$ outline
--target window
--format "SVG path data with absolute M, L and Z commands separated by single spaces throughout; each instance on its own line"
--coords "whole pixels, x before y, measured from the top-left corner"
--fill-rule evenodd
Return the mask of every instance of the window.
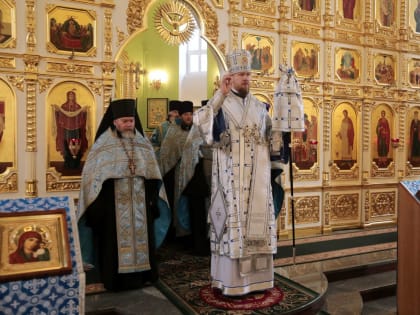
M 188 74 L 190 73 L 207 72 L 207 43 L 202 39 L 200 37 L 198 28 L 196 28 L 190 40 L 185 44 L 186 54 L 186 73 Z

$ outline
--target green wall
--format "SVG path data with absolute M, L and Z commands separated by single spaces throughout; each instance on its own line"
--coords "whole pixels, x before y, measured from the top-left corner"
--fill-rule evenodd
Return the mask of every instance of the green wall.
M 148 10 L 146 22 L 148 23 L 147 28 L 133 37 L 124 49 L 127 53 L 130 59 L 134 62 L 140 62 L 147 72 L 141 79 L 141 85 L 137 93 L 139 115 L 143 124 L 143 128 L 147 129 L 145 123 L 147 120 L 147 98 L 159 98 L 178 99 L 179 74 L 178 65 L 179 56 L 178 53 L 178 46 L 168 45 L 157 33 L 153 26 L 154 21 L 153 17 L 156 7 L 162 2 L 154 2 Z M 168 75 L 168 82 L 162 86 L 159 90 L 152 88 L 149 83 L 148 74 L 154 70 L 164 70 Z
M 137 92 L 138 106 L 139 115 L 145 130 L 150 131 L 147 127 L 147 98 L 159 98 L 178 99 L 179 81 L 179 46 L 168 45 L 159 35 L 154 27 L 154 13 L 157 7 L 166 1 L 159 1 L 153 3 L 147 10 L 147 17 L 144 21 L 147 25 L 144 30 L 135 35 L 127 44 L 124 49 L 127 53 L 130 60 L 135 63 L 139 62 L 148 73 L 140 77 L 140 87 Z M 219 73 L 218 65 L 214 55 L 210 49 L 208 49 L 207 95 L 209 99 L 213 95 L 214 87 L 214 82 Z M 168 82 L 162 86 L 159 90 L 150 87 L 148 75 L 152 70 L 164 70 L 168 75 Z

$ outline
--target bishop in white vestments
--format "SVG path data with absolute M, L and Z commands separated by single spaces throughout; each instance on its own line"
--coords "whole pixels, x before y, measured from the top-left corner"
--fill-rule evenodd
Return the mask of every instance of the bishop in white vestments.
M 224 295 L 239 296 L 255 291 L 260 291 L 272 288 L 274 284 L 273 257 L 277 250 L 276 221 L 270 177 L 271 171 L 270 152 L 273 146 L 273 139 L 271 119 L 264 104 L 249 92 L 251 73 L 251 55 L 245 50 L 237 50 L 227 56 L 229 72 L 224 75 L 219 89 L 206 105 L 195 112 L 194 121 L 206 143 L 213 145 L 212 186 L 212 201 L 209 211 L 209 218 L 211 225 L 211 283 L 212 287 L 221 289 Z M 275 135 L 275 139 L 281 139 L 280 135 Z

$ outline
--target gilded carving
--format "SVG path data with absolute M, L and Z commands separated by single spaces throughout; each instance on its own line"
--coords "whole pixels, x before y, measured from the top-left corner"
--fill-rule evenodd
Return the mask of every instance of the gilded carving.
M 23 92 L 24 90 L 25 79 L 24 76 L 8 76 L 8 81 L 19 90 Z
M 201 21 L 204 22 L 205 26 L 205 34 L 208 39 L 216 45 L 218 42 L 219 32 L 219 28 L 217 16 L 216 12 L 209 6 L 205 0 L 195 0 L 194 2 L 194 6 L 198 6 L 200 8 L 199 13 L 202 16 Z
M 275 1 L 273 0 L 244 0 L 243 5 L 244 10 L 261 14 L 271 15 L 271 16 L 275 15 Z
M 324 101 L 323 122 L 323 129 L 322 127 L 323 132 L 322 137 L 324 140 L 324 144 L 323 149 L 324 151 L 328 151 L 330 146 L 331 141 L 330 139 L 331 129 L 331 125 L 330 118 L 332 107 L 332 102 L 328 100 Z
M 23 57 L 23 59 L 25 63 L 25 71 L 28 72 L 37 72 L 38 70 L 38 65 L 40 60 L 40 56 L 36 55 L 26 54 Z
M 364 195 L 364 207 L 363 209 L 364 213 L 364 217 L 365 225 L 368 221 L 369 223 L 370 209 L 370 192 L 371 191 L 367 190 Z
M 34 179 L 30 180 L 26 180 L 25 183 L 26 186 L 25 191 L 25 195 L 29 197 L 35 197 L 38 195 L 38 191 L 37 186 L 38 181 Z
M 311 84 L 309 80 L 306 80 L 304 79 L 301 84 L 301 91 L 309 95 L 320 94 L 321 92 L 321 86 L 318 84 Z
M 308 26 L 310 25 L 304 24 L 299 24 L 295 23 L 294 25 L 293 23 L 293 28 L 292 32 L 296 35 L 303 35 L 307 37 L 317 38 L 317 39 L 321 37 L 321 31 L 319 28 Z
M 275 86 L 275 82 L 268 80 L 251 79 L 250 85 L 252 89 L 257 89 L 270 90 L 270 91 L 274 90 Z
M 105 60 L 109 61 L 110 60 L 112 59 L 112 11 L 108 9 L 106 9 L 104 14 L 105 18 L 104 41 L 105 43 L 104 48 L 104 52 Z
M 100 96 L 102 93 L 102 82 L 98 80 L 94 81 L 95 80 L 91 80 L 87 82 L 87 83 L 89 87 L 95 94 Z
M 396 215 L 396 191 L 389 191 L 387 192 L 383 192 L 371 193 L 371 203 L 370 201 L 371 206 L 370 217 L 373 218 L 379 218 L 385 216 Z
M 327 64 L 326 71 L 326 76 L 329 80 L 333 80 L 334 71 L 333 70 L 333 64 L 332 62 L 328 62 Z M 333 53 L 332 46 L 331 42 L 327 42 L 329 43 L 326 43 L 326 52 L 327 60 L 333 60 Z M 328 94 L 331 94 L 332 90 L 332 85 L 329 85 L 331 84 L 325 82 L 324 85 L 324 92 Z
M 351 44 L 360 45 L 362 44 L 362 40 L 363 38 L 357 33 L 352 33 L 348 31 L 337 31 L 336 34 L 336 40 L 344 42 Z
M 14 169 L 8 169 L 3 175 L 1 178 L 0 183 L 0 193 L 5 193 L 16 192 L 18 191 L 17 178 L 18 178 L 17 171 Z
M 56 169 L 48 169 L 46 176 L 46 190 L 49 192 L 55 192 L 72 191 L 76 191 L 80 190 L 80 178 L 72 180 L 71 179 L 65 180 L 61 180 L 60 176 L 61 175 L 54 170 Z
M 3 68 L 16 68 L 16 59 L 13 57 L 0 57 L 0 67 Z
M 349 86 L 335 86 L 334 89 L 334 94 L 337 96 L 342 96 L 348 98 L 361 97 L 363 94 L 363 92 L 359 86 L 353 86 L 347 85 Z
M 35 11 L 35 0 L 26 0 L 26 28 L 27 32 L 26 39 L 26 43 L 27 47 L 30 52 L 33 52 L 35 48 L 37 40 L 36 41 L 35 30 L 36 26 Z
M 111 78 L 112 76 L 112 74 L 115 69 L 115 63 L 111 62 L 102 62 L 101 64 L 103 75 L 106 78 Z
M 396 136 L 397 137 L 400 139 L 400 143 L 402 143 L 403 145 L 401 146 L 397 149 L 399 152 L 403 152 L 405 149 L 405 147 L 403 147 L 404 143 L 405 143 L 406 139 L 404 132 L 405 124 L 405 119 L 406 115 L 407 107 L 403 105 L 399 106 L 394 110 L 397 112 L 398 122 L 398 126 Z
M 263 29 L 274 30 L 275 26 L 276 20 L 259 16 L 247 15 L 243 14 L 243 25 L 249 27 L 259 29 Z
M 359 168 L 358 164 L 354 164 L 349 170 L 342 170 L 334 163 L 330 166 L 331 172 L 331 179 L 335 180 L 339 180 L 346 181 L 357 179 L 359 175 Z
M 324 198 L 325 196 L 323 210 L 324 214 L 323 231 L 327 231 L 330 230 L 330 226 L 331 204 L 331 198 L 330 193 L 325 193 Z
M 127 26 L 128 34 L 131 34 L 137 30 L 143 27 L 143 16 L 144 18 L 146 12 L 145 10 L 148 6 L 151 1 L 152 0 L 129 0 L 128 6 L 126 11 L 127 19 Z
M 353 194 L 331 195 L 331 220 L 338 222 L 348 220 L 355 220 L 359 218 L 359 194 L 353 193 Z
M 282 58 L 281 59 L 279 63 L 280 64 L 286 65 L 290 64 L 289 57 L 289 51 L 287 43 L 287 37 L 285 36 L 280 40 L 282 40 L 282 44 L 280 45 L 281 53 Z
M 320 168 L 318 164 L 319 163 L 315 163 L 307 170 L 301 170 L 297 167 L 295 163 L 293 163 L 293 168 L 294 178 L 297 182 L 301 182 L 318 180 L 320 175 Z
M 162 39 L 170 45 L 179 45 L 188 42 L 192 35 L 195 29 L 195 23 L 192 15 L 189 9 L 180 2 L 176 2 L 172 2 L 164 3 L 159 6 L 154 13 L 154 25 L 156 30 Z
M 280 0 L 280 4 L 278 8 L 279 13 L 280 17 L 281 20 L 286 19 L 287 15 L 289 14 L 290 8 L 287 0 Z
M 373 105 L 366 102 L 365 101 L 362 111 L 363 115 L 362 116 L 362 122 L 363 126 L 362 130 L 365 131 L 370 130 L 371 124 L 370 118 L 371 108 Z M 363 151 L 366 152 L 369 150 L 370 146 L 370 141 L 369 143 L 370 136 L 368 132 L 364 132 L 362 137 Z
M 374 162 L 372 162 L 371 169 L 371 177 L 374 178 L 379 178 L 394 177 L 395 175 L 395 162 L 390 162 L 388 166 L 384 168 L 383 167 L 381 168 Z
M 27 93 L 26 98 L 26 149 L 27 152 L 37 152 L 37 144 L 36 121 L 37 116 L 36 113 L 36 81 L 34 80 L 27 81 L 26 89 Z
M 73 63 L 73 62 L 69 63 L 53 62 L 48 62 L 47 65 L 47 71 L 51 72 L 66 73 L 78 74 L 85 75 L 89 75 L 94 74 L 94 66 L 90 65 L 78 64 Z
M 295 205 L 294 204 L 295 212 L 295 222 L 298 224 L 303 224 L 316 223 L 320 222 L 320 196 L 306 196 L 304 197 L 297 197 L 299 198 L 294 197 Z M 288 224 L 291 225 L 291 213 L 289 213 L 288 218 Z M 289 209 L 291 209 L 292 198 L 289 198 Z
M 116 26 L 117 38 L 118 46 L 121 46 L 122 42 L 124 42 L 125 41 L 127 37 L 125 33 L 120 29 L 117 27 Z
M 213 2 L 214 7 L 222 9 L 224 8 L 224 0 L 212 0 L 212 4 Z
M 39 87 L 39 92 L 41 93 L 45 92 L 46 88 L 47 90 L 51 84 L 52 84 L 53 80 L 49 78 L 45 79 L 40 79 L 42 78 L 38 79 Z

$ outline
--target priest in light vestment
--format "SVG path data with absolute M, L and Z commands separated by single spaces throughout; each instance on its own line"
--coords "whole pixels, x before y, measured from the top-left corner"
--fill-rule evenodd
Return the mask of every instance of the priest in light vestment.
M 212 200 L 209 211 L 209 219 L 211 226 L 211 287 L 220 289 L 225 296 L 240 296 L 255 291 L 260 291 L 272 288 L 274 284 L 273 257 L 277 250 L 276 225 L 276 215 L 272 192 L 270 153 L 274 146 L 271 119 L 265 105 L 249 92 L 251 73 L 251 55 L 245 50 L 236 50 L 227 56 L 229 72 L 224 75 L 219 89 L 206 105 L 195 112 L 194 121 L 206 143 L 213 145 L 212 186 Z M 276 143 L 276 154 L 281 144 Z M 281 135 L 276 135 L 274 139 L 281 139 Z

